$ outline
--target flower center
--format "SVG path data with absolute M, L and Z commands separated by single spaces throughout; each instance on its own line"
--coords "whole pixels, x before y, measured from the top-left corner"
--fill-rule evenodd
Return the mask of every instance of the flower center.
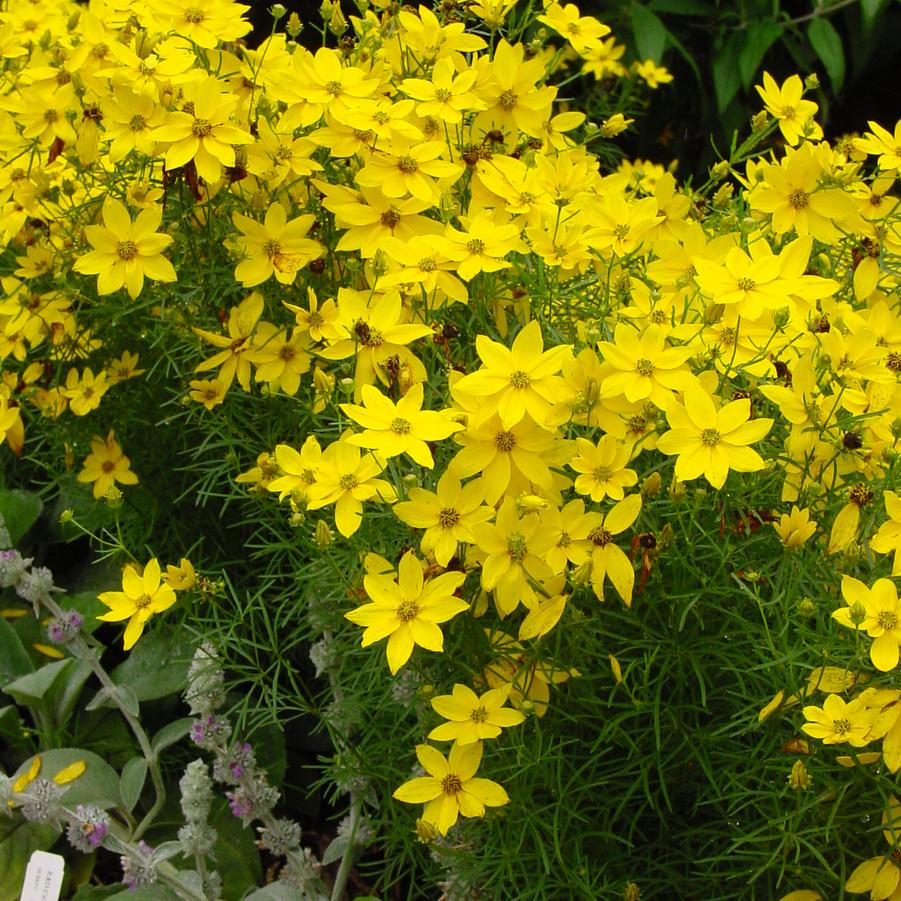
M 888 632 L 896 628 L 898 620 L 897 616 L 894 612 L 886 611 L 881 611 L 877 616 L 877 624 Z
M 438 522 L 441 527 L 447 529 L 456 526 L 460 520 L 460 515 L 458 511 L 453 508 L 443 508 L 438 515 Z
M 130 129 L 136 132 L 144 130 L 146 125 L 146 122 L 144 117 L 140 115 L 136 115 L 131 118 L 129 125 Z
M 495 437 L 496 448 L 497 447 L 499 451 L 510 452 L 516 444 L 516 439 L 513 433 L 509 431 L 501 431 Z
M 852 723 L 847 719 L 839 719 L 833 721 L 833 728 L 836 733 L 843 736 L 852 731 Z
M 599 547 L 604 547 L 612 541 L 612 534 L 605 527 L 600 527 L 591 531 L 587 537 L 593 544 Z
M 740 277 L 737 281 L 737 285 L 740 290 L 747 292 L 754 291 L 756 287 L 756 282 L 748 277 Z
M 718 430 L 711 428 L 707 428 L 702 431 L 701 436 L 701 440 L 704 445 L 709 447 L 713 447 L 717 445 L 721 439 L 721 436 Z
M 341 93 L 342 87 L 341 82 L 333 80 L 328 82 L 325 86 L 326 91 L 334 97 L 337 97 Z
M 514 388 L 523 389 L 529 387 L 530 381 L 529 375 L 524 370 L 516 370 L 510 373 L 509 379 L 510 383 Z
M 512 110 L 517 105 L 518 97 L 516 93 L 511 89 L 506 89 L 500 96 L 498 102 L 502 109 L 508 112 Z
M 263 245 L 262 249 L 266 256 L 273 259 L 281 253 L 281 246 L 280 242 L 274 239 L 268 239 Z
M 279 351 L 278 358 L 287 363 L 293 361 L 296 356 L 296 350 L 290 345 L 284 345 Z
M 340 477 L 339 481 L 339 485 L 344 491 L 355 489 L 359 484 L 355 474 L 345 474 Z
M 472 710 L 470 716 L 471 720 L 477 723 L 482 723 L 486 721 L 488 717 L 488 713 L 483 706 L 478 706 Z
M 381 214 L 380 219 L 381 225 L 393 230 L 397 225 L 400 222 L 401 216 L 398 212 L 393 209 L 389 209 Z
M 397 612 L 398 619 L 404 624 L 413 620 L 417 617 L 419 611 L 419 607 L 416 601 L 411 599 L 405 599 L 398 605 Z
M 403 435 L 408 434 L 411 430 L 411 425 L 409 421 L 402 418 L 398 417 L 393 419 L 390 425 L 391 431 L 399 435 Z
M 808 206 L 809 201 L 809 197 L 808 193 L 800 189 L 796 189 L 789 194 L 789 204 L 796 209 L 802 209 Z
M 616 238 L 620 240 L 624 240 L 628 235 L 631 227 L 627 224 L 620 224 L 614 227 L 614 234 Z
M 137 248 L 135 242 L 129 240 L 118 242 L 117 249 L 117 253 L 120 259 L 124 261 L 129 261 L 133 259 L 137 256 Z
M 198 7 L 188 7 L 184 13 L 184 21 L 190 24 L 198 24 L 204 21 L 206 17 L 204 11 Z
M 507 538 L 508 553 L 511 559 L 516 562 L 521 562 L 527 555 L 528 551 L 525 538 L 521 533 L 513 532 Z
M 438 88 L 435 92 L 435 99 L 441 103 L 445 103 L 452 99 L 453 95 L 451 91 L 445 88 Z
M 107 460 L 101 464 L 101 468 L 105 473 L 109 473 L 113 471 L 116 465 L 111 461 Z
M 414 174 L 418 169 L 418 163 L 413 157 L 406 155 L 398 158 L 397 166 L 403 174 Z
M 192 126 L 192 131 L 195 136 L 199 138 L 203 138 L 209 135 L 212 130 L 212 126 L 208 120 L 202 119 L 195 119 L 195 120 Z
M 462 790 L 462 782 L 459 776 L 455 774 L 448 774 L 441 780 L 442 791 L 447 795 L 455 795 Z
M 650 377 L 654 371 L 654 365 L 652 361 L 646 358 L 641 358 L 636 361 L 636 370 L 639 375 L 645 377 Z
M 478 255 L 482 254 L 485 248 L 485 243 L 480 239 L 472 239 L 467 244 L 467 249 L 471 255 Z
M 595 467 L 592 474 L 595 479 L 600 482 L 604 482 L 610 479 L 612 472 L 611 467 L 604 465 L 600 465 Z
M 135 605 L 137 609 L 143 610 L 150 606 L 152 602 L 152 598 L 148 594 L 144 593 L 138 597 L 135 601 Z

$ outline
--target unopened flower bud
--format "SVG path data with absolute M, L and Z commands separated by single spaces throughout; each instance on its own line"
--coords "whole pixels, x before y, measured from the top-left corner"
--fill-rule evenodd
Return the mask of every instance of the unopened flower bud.
M 640 901 L 641 893 L 639 886 L 633 882 L 630 881 L 625 887 L 623 894 L 623 901 Z
M 812 781 L 809 775 L 805 764 L 802 759 L 797 759 L 793 765 L 788 780 L 790 786 L 796 791 L 807 791 L 811 786 Z
M 644 480 L 641 486 L 640 492 L 643 496 L 652 498 L 657 496 L 660 492 L 662 487 L 662 480 L 659 472 L 653 472 Z
M 278 21 L 287 14 L 287 8 L 281 4 L 274 4 L 269 11 L 274 20 Z
M 675 500 L 682 500 L 686 495 L 686 488 L 684 483 L 680 481 L 674 476 L 668 490 L 669 497 Z
M 850 607 L 849 616 L 850 621 L 856 626 L 860 626 L 867 618 L 867 612 L 866 608 L 862 602 L 858 600 Z
M 314 543 L 319 550 L 323 550 L 331 545 L 334 540 L 334 534 L 325 520 L 319 520 L 316 525 L 314 536 Z
M 721 209 L 727 206 L 733 195 L 734 191 L 734 186 L 729 181 L 720 186 L 714 195 L 712 202 L 714 207 Z
M 759 131 L 766 127 L 769 118 L 766 110 L 761 110 L 752 117 L 750 122 L 752 131 Z
M 286 31 L 291 38 L 296 39 L 303 27 L 302 23 L 299 16 L 296 12 L 292 12 L 290 15 L 286 24 Z
M 728 174 L 730 167 L 729 161 L 721 160 L 710 167 L 709 173 L 711 181 L 720 181 Z
M 809 74 L 805 79 L 804 84 L 806 90 L 815 90 L 820 87 L 820 83 L 817 75 L 815 72 Z

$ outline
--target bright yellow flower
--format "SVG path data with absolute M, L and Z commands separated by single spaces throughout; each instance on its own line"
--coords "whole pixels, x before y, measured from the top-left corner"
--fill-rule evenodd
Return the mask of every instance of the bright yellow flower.
M 242 214 L 234 213 L 232 217 L 233 223 L 242 233 L 234 242 L 243 259 L 235 269 L 235 278 L 246 287 L 252 287 L 265 281 L 274 275 L 281 284 L 292 284 L 299 269 L 323 253 L 323 248 L 318 241 L 306 237 L 315 221 L 315 215 L 307 214 L 288 220 L 286 208 L 278 201 L 269 207 L 262 224 Z
M 887 490 L 883 492 L 886 510 L 889 519 L 881 525 L 869 542 L 871 549 L 879 553 L 894 553 L 892 572 L 892 576 L 901 575 L 901 498 L 895 492 Z
M 392 676 L 407 662 L 415 644 L 437 653 L 443 651 L 443 634 L 438 624 L 446 622 L 469 607 L 467 603 L 453 595 L 465 580 L 465 572 L 448 572 L 424 582 L 424 564 L 409 550 L 400 561 L 396 578 L 391 574 L 383 575 L 369 574 L 364 577 L 364 588 L 371 602 L 345 614 L 347 620 L 367 628 L 362 637 L 363 648 L 387 637 L 386 657 Z
M 518 424 L 528 413 L 536 423 L 543 426 L 547 420 L 553 405 L 562 401 L 567 393 L 565 382 L 558 375 L 566 358 L 571 355 L 571 346 L 559 344 L 544 351 L 544 341 L 539 323 L 533 319 L 519 332 L 510 349 L 480 334 L 476 338 L 476 350 L 483 364 L 479 370 L 460 379 L 452 389 L 452 393 L 460 392 L 474 395 L 482 401 L 478 419 L 483 420 L 497 412 L 503 429 L 510 429 Z
M 6 397 L 0 393 L 0 444 L 6 441 L 12 450 L 17 454 L 21 451 L 24 438 L 24 428 L 21 418 L 20 407 L 16 404 L 11 405 Z
M 673 76 L 665 67 L 657 65 L 651 58 L 643 61 L 634 63 L 633 68 L 636 74 L 645 81 L 648 86 L 652 89 L 656 89 L 662 84 L 668 83 L 673 81 Z
M 803 707 L 803 713 L 807 721 L 802 727 L 803 732 L 828 744 L 849 743 L 854 747 L 864 747 L 870 740 L 868 734 L 873 722 L 873 715 L 860 698 L 856 698 L 849 702 L 844 701 L 838 694 L 829 694 L 821 708 L 813 705 Z
M 898 665 L 901 640 L 901 605 L 894 582 L 885 578 L 877 579 L 870 590 L 863 582 L 848 575 L 842 575 L 842 593 L 847 606 L 834 610 L 831 617 L 846 627 L 865 630 L 870 637 L 875 639 L 870 648 L 870 657 L 875 667 L 883 673 L 892 670 Z M 863 617 L 855 616 L 858 609 L 864 613 Z
M 684 390 L 685 404 L 674 403 L 666 412 L 671 429 L 658 439 L 657 448 L 667 455 L 678 455 L 675 470 L 675 477 L 681 481 L 688 481 L 703 475 L 714 488 L 722 488 L 730 469 L 742 472 L 752 472 L 763 468 L 765 464 L 759 454 L 747 446 L 762 439 L 773 425 L 773 420 L 764 418 L 751 420 L 750 400 L 743 398 L 730 402 L 718 410 L 709 394 L 697 383 Z
M 858 865 L 850 875 L 845 885 L 845 892 L 857 893 L 870 892 L 869 898 L 881 901 L 901 901 L 901 868 L 896 851 L 901 835 L 901 804 L 896 797 L 890 795 L 888 806 L 882 815 L 883 835 L 891 850 L 885 854 L 869 859 Z
M 438 481 L 435 492 L 417 487 L 411 488 L 408 493 L 410 500 L 396 504 L 392 510 L 401 521 L 414 528 L 425 529 L 420 546 L 423 553 L 434 558 L 439 565 L 446 568 L 457 551 L 459 543 L 475 544 L 476 540 L 472 530 L 477 525 L 493 518 L 494 510 L 483 504 L 483 493 L 481 479 L 476 479 L 461 487 L 461 482 L 446 471 Z
M 107 373 L 103 370 L 95 376 L 90 368 L 86 367 L 80 377 L 76 369 L 71 369 L 67 374 L 65 386 L 61 391 L 64 397 L 69 398 L 69 407 L 76 416 L 83 416 L 97 408 L 110 385 L 107 380 Z
M 133 222 L 124 204 L 107 195 L 102 212 L 104 225 L 90 225 L 85 228 L 85 235 L 94 249 L 78 258 L 73 266 L 76 272 L 98 275 L 97 292 L 102 295 L 115 292 L 124 286 L 133 300 L 141 293 L 145 276 L 156 281 L 169 282 L 176 281 L 177 275 L 171 263 L 162 255 L 162 251 L 172 243 L 172 237 L 157 231 L 162 220 L 162 207 L 155 205 L 143 210 Z
M 469 281 L 480 272 L 495 272 L 513 265 L 504 258 L 511 252 L 525 252 L 525 246 L 520 237 L 520 228 L 512 223 L 498 220 L 496 216 L 482 213 L 470 218 L 463 217 L 462 223 L 466 231 L 461 231 L 448 225 L 445 234 L 448 239 L 459 246 L 464 253 L 459 259 L 456 270 L 460 278 Z
M 582 16 L 579 9 L 575 4 L 569 3 L 564 6 L 554 2 L 546 6 L 545 14 L 537 16 L 537 20 L 549 26 L 569 41 L 576 53 L 583 55 L 600 44 L 600 39 L 610 33 L 610 28 L 591 16 Z
M 624 489 L 637 483 L 638 477 L 634 470 L 626 468 L 632 454 L 632 447 L 619 441 L 613 436 L 608 434 L 601 437 L 596 445 L 584 438 L 576 438 L 578 453 L 568 464 L 572 469 L 581 474 L 575 479 L 574 488 L 580 494 L 589 495 L 594 502 L 599 502 L 608 496 L 614 500 L 622 500 L 624 496 Z
M 265 487 L 272 492 L 278 492 L 280 502 L 289 494 L 297 495 L 299 499 L 306 500 L 309 488 L 316 482 L 322 454 L 320 444 L 314 435 L 310 435 L 305 440 L 299 452 L 289 445 L 280 444 L 275 447 L 275 459 L 278 475 L 267 482 Z
M 509 698 L 511 685 L 487 691 L 480 696 L 465 684 L 455 683 L 451 695 L 442 695 L 432 698 L 431 703 L 434 710 L 448 721 L 432 729 L 427 738 L 437 741 L 454 741 L 462 746 L 479 741 L 496 738 L 501 734 L 502 729 L 520 724 L 525 720 L 525 716 L 519 711 L 504 706 Z
M 376 477 L 384 470 L 384 465 L 373 452 L 362 455 L 359 448 L 342 439 L 330 444 L 321 455 L 320 466 L 315 483 L 308 488 L 308 507 L 312 510 L 319 509 L 330 504 L 335 503 L 335 523 L 340 533 L 348 538 L 359 529 L 362 517 L 362 502 L 376 498 L 387 503 L 393 503 L 396 499 L 396 494 L 389 483 Z
M 112 609 L 96 618 L 103 621 L 114 622 L 128 620 L 124 635 L 124 650 L 130 650 L 142 634 L 146 623 L 153 614 L 163 612 L 176 602 L 175 590 L 161 580 L 161 569 L 158 561 L 154 557 L 145 566 L 141 575 L 131 563 L 125 567 L 122 580 L 123 590 L 104 592 L 98 595 L 98 600 Z
M 814 141 L 822 137 L 822 129 L 812 120 L 818 110 L 817 103 L 802 99 L 804 88 L 801 78 L 796 74 L 792 75 L 780 86 L 768 72 L 763 73 L 763 86 L 755 85 L 756 90 L 762 99 L 766 110 L 778 120 L 779 127 L 786 141 L 792 146 L 796 146 L 803 136 Z
M 416 112 L 420 117 L 433 116 L 450 124 L 460 124 L 464 112 L 483 109 L 485 105 L 471 89 L 475 83 L 478 73 L 477 69 L 469 68 L 459 74 L 455 74 L 454 60 L 449 56 L 438 61 L 433 68 L 430 80 L 418 78 L 405 78 L 400 85 L 400 90 L 417 101 Z
M 296 395 L 299 389 L 301 376 L 309 371 L 311 363 L 309 333 L 297 328 L 290 330 L 280 330 L 270 323 L 263 322 L 258 326 L 252 348 L 246 355 L 246 359 L 256 366 L 256 381 L 267 383 L 270 391 L 274 393 L 281 391 L 290 396 Z
M 586 514 L 585 518 L 588 529 L 587 540 L 591 548 L 591 582 L 596 598 L 604 600 L 603 584 L 608 577 L 615 589 L 627 606 L 631 606 L 634 581 L 634 571 L 633 564 L 622 550 L 613 542 L 613 538 L 631 527 L 643 507 L 641 494 L 632 494 L 617 503 L 605 515 L 592 511 Z
M 191 590 L 194 586 L 196 582 L 196 576 L 194 568 L 191 562 L 186 558 L 182 558 L 177 566 L 171 564 L 167 566 L 167 571 L 164 577 L 166 584 L 174 590 L 179 591 Z
M 817 524 L 810 520 L 810 512 L 808 508 L 800 509 L 794 504 L 790 513 L 783 514 L 778 522 L 773 522 L 773 526 L 785 546 L 790 549 L 795 549 L 804 545 L 817 529 Z
M 440 412 L 421 409 L 424 397 L 423 385 L 419 383 L 412 386 L 396 404 L 384 395 L 375 386 L 365 385 L 361 388 L 364 407 L 352 404 L 341 404 L 340 408 L 348 417 L 365 428 L 362 433 L 350 436 L 347 440 L 351 444 L 375 450 L 385 459 L 404 454 L 420 465 L 431 469 L 434 465 L 434 459 L 427 443 L 443 440 L 463 428 L 461 424 L 450 420 Z
M 871 131 L 855 141 L 855 147 L 872 155 L 878 155 L 878 165 L 881 170 L 893 171 L 901 169 L 901 118 L 895 124 L 894 133 L 891 133 L 876 122 L 867 121 Z
M 230 0 L 147 0 L 146 4 L 162 31 L 173 31 L 177 34 L 188 38 L 199 47 L 212 51 L 220 42 L 236 41 L 251 32 L 252 24 L 244 16 L 252 7 Z
M 249 391 L 252 371 L 251 364 L 246 352 L 252 348 L 252 337 L 264 307 L 263 296 L 257 292 L 252 292 L 239 304 L 229 310 L 227 329 L 228 335 L 221 335 L 194 327 L 193 331 L 203 340 L 223 350 L 196 365 L 194 372 L 203 372 L 221 366 L 216 380 L 229 387 L 235 377 L 244 391 Z
M 203 405 L 208 411 L 223 403 L 229 386 L 218 379 L 211 380 L 190 380 L 189 385 L 189 395 L 192 400 Z
M 465 169 L 465 165 L 441 159 L 447 152 L 445 141 L 422 141 L 394 147 L 393 152 L 373 151 L 366 164 L 356 175 L 356 183 L 362 187 L 379 188 L 387 198 L 402 198 L 410 195 L 432 205 L 439 201 L 442 188 L 456 181 Z
M 429 775 L 415 778 L 405 783 L 394 792 L 395 799 L 409 803 L 425 803 L 422 819 L 435 827 L 441 835 L 446 834 L 461 815 L 465 817 L 482 817 L 486 807 L 503 806 L 510 798 L 500 785 L 490 780 L 474 777 L 482 758 L 482 743 L 476 742 L 468 745 L 454 744 L 447 758 L 431 746 L 422 744 L 416 747 L 417 758 Z
M 91 441 L 91 452 L 85 460 L 83 468 L 77 475 L 77 481 L 84 483 L 93 483 L 92 493 L 96 500 L 105 496 L 110 488 L 117 482 L 122 484 L 133 485 L 138 483 L 138 476 L 130 470 L 130 460 L 123 453 L 111 430 L 106 439 L 95 436 Z

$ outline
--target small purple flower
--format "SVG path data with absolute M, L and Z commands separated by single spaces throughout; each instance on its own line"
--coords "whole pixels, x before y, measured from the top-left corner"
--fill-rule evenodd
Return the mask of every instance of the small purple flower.
M 83 618 L 76 610 L 70 609 L 61 612 L 60 616 L 50 621 L 47 627 L 47 633 L 50 640 L 58 644 L 63 644 L 68 642 L 77 635 L 83 624 Z
M 67 828 L 67 838 L 74 848 L 84 853 L 89 853 L 101 845 L 108 832 L 109 818 L 103 810 L 92 805 L 79 805 Z

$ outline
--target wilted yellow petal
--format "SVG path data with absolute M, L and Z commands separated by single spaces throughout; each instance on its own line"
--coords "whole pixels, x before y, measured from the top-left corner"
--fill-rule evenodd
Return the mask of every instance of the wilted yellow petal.
M 856 759 L 850 756 L 842 755 L 835 757 L 836 762 L 843 767 L 848 768 L 858 765 L 868 765 L 879 760 L 882 755 L 878 752 L 865 752 L 857 755 Z
M 25 609 L 19 608 L 5 608 L 0 610 L 0 617 L 11 619 L 15 619 L 24 616 L 29 612 Z
M 55 659 L 63 659 L 66 655 L 56 647 L 38 643 L 34 643 L 32 646 L 37 651 L 45 656 Z
M 617 684 L 621 684 L 623 681 L 623 677 L 620 663 L 613 654 L 608 655 L 613 676 Z
M 818 892 L 814 890 L 798 890 L 789 893 L 781 898 L 780 901 L 822 901 L 822 895 Z
M 776 694 L 759 712 L 757 721 L 762 722 L 766 719 L 781 706 L 784 696 L 784 692 L 781 688 Z
M 834 522 L 827 547 L 827 554 L 834 554 L 842 550 L 856 537 L 860 518 L 860 509 L 857 504 L 850 502 L 841 509 Z
M 827 693 L 840 693 L 852 687 L 857 682 L 857 674 L 842 667 L 826 666 L 814 669 L 808 678 L 808 685 L 811 690 L 817 690 Z
M 568 596 L 560 595 L 545 600 L 525 617 L 519 629 L 518 638 L 522 640 L 543 636 L 552 630 L 559 620 L 566 606 Z
M 53 781 L 59 785 L 66 784 L 73 781 L 81 776 L 86 771 L 86 763 L 82 760 L 78 760 L 67 766 L 62 769 L 54 775 Z

